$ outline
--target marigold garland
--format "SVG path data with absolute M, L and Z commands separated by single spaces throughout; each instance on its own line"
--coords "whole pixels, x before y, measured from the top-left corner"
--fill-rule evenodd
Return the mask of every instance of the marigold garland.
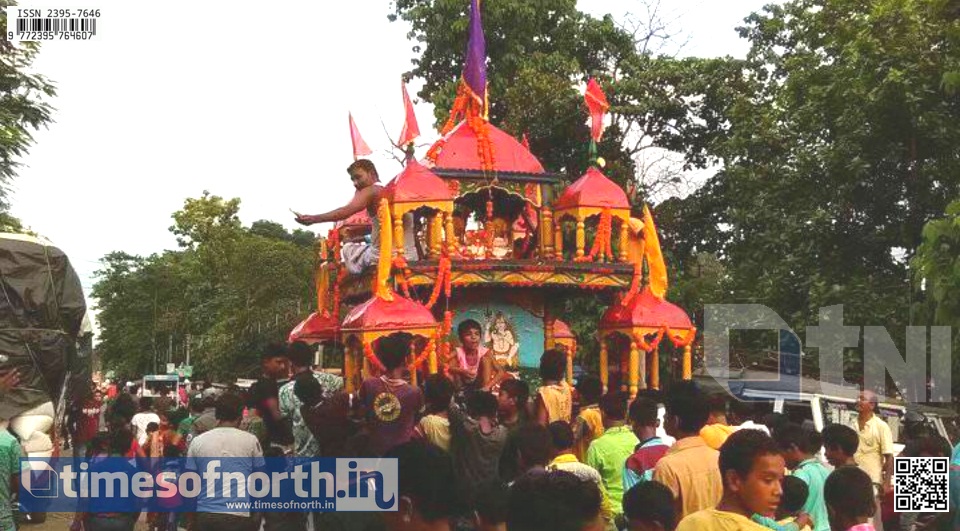
M 331 229 L 328 233 L 329 246 L 327 247 L 328 252 L 332 254 L 331 260 L 336 263 L 339 263 L 340 245 L 341 243 L 339 230 L 335 229 Z M 323 259 L 328 259 L 325 255 Z
M 422 365 L 429 357 L 430 353 L 433 352 L 436 347 L 435 338 L 430 338 L 427 344 L 423 350 L 408 366 L 409 370 L 412 372 L 416 371 L 418 367 Z
M 589 254 L 579 258 L 575 258 L 575 262 L 588 262 L 596 260 L 597 256 L 612 260 L 613 258 L 611 241 L 612 233 L 612 216 L 609 208 L 605 208 L 601 213 L 594 241 Z
M 436 303 L 442 290 L 449 299 L 451 292 L 451 261 L 449 256 L 444 255 L 439 258 L 437 275 L 431 295 L 428 301 L 425 305 L 428 308 L 432 308 Z
M 384 373 L 386 370 L 385 366 L 382 363 L 376 356 L 370 343 L 364 343 L 364 356 L 368 363 L 380 373 Z
M 621 301 L 621 305 L 628 306 L 639 293 L 640 289 L 640 285 L 642 278 L 642 265 L 638 263 L 634 263 L 634 271 L 630 287 L 628 291 Z
M 334 321 L 338 323 L 340 322 L 341 290 L 341 285 L 344 281 L 347 275 L 346 269 L 343 265 L 337 264 L 335 265 L 336 275 L 336 280 L 334 283 L 334 291 L 332 312 L 333 312 Z
M 489 172 L 494 172 L 494 149 L 489 137 L 489 124 L 486 118 L 485 109 L 479 108 L 479 104 L 468 92 L 464 83 L 459 83 L 457 94 L 451 109 L 449 117 L 440 132 L 441 139 L 434 143 L 426 154 L 426 158 L 432 162 L 436 162 L 446 143 L 446 136 L 464 119 L 477 137 L 477 148 L 482 170 Z
M 399 274 L 394 275 L 394 277 L 399 286 L 404 297 L 411 298 L 409 288 L 409 278 L 411 274 L 408 263 L 404 255 L 396 255 L 393 260 L 393 268 L 399 272 Z

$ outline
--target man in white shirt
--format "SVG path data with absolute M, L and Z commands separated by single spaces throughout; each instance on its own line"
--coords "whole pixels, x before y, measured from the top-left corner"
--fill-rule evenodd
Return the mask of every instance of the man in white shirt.
M 150 423 L 160 424 L 160 418 L 153 410 L 152 403 L 152 399 L 148 397 L 141 397 L 139 401 L 139 407 L 140 411 L 131 418 L 131 423 L 135 431 L 135 435 L 140 446 L 144 446 L 147 440 L 147 428 Z
M 191 442 L 187 453 L 188 467 L 201 473 L 207 469 L 206 463 L 212 459 L 226 458 L 227 462 L 219 468 L 225 472 L 242 472 L 247 478 L 256 469 L 261 468 L 265 465 L 261 445 L 255 436 L 238 428 L 242 418 L 244 404 L 240 397 L 231 393 L 226 393 L 217 398 L 216 409 L 217 427 L 196 436 Z M 259 529 L 259 521 L 248 511 L 228 510 L 221 499 L 206 497 L 206 492 L 202 492 L 197 501 L 196 528 L 206 531 L 254 531 Z M 231 493 L 230 501 L 249 500 L 246 490 L 246 482 L 235 484 L 231 481 L 231 486 L 236 488 L 235 496 Z

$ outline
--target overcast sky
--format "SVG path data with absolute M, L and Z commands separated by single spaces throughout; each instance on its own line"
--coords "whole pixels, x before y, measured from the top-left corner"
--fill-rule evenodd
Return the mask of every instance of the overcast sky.
M 333 2 L 277 0 L 270 2 L 207 0 L 201 2 L 169 3 L 96 0 L 89 6 L 102 8 L 95 41 L 44 44 L 34 68 L 57 83 L 55 123 L 39 133 L 14 184 L 13 212 L 31 228 L 50 239 L 69 255 L 89 294 L 99 257 L 117 249 L 145 255 L 177 245 L 168 230 L 173 212 L 205 190 L 220 196 L 242 198 L 240 215 L 244 223 L 268 218 L 296 228 L 288 208 L 310 213 L 328 210 L 347 200 L 353 191 L 344 169 L 352 161 L 346 114 L 351 109 L 385 180 L 400 169 L 386 153 L 387 142 L 380 119 L 395 139 L 403 123 L 399 75 L 410 68 L 412 53 L 405 24 L 387 22 L 389 3 L 384 0 Z M 681 53 L 701 56 L 744 55 L 748 47 L 733 31 L 746 15 L 768 2 L 759 0 L 664 0 L 670 17 L 689 40 Z M 580 9 L 595 15 L 609 13 L 618 19 L 641 4 L 620 0 L 580 0 Z M 417 113 L 424 136 L 432 139 L 432 107 L 417 101 Z

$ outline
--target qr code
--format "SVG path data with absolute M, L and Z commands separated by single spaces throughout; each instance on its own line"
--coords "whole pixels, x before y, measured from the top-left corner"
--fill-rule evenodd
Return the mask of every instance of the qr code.
M 894 463 L 894 512 L 948 512 L 949 488 L 948 474 L 949 470 L 949 459 L 945 457 L 941 458 L 927 457 L 896 457 Z

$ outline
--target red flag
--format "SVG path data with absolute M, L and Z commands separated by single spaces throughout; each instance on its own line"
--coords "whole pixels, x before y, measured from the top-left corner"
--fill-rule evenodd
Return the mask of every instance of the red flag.
M 603 133 L 603 120 L 604 114 L 608 111 L 610 106 L 602 89 L 595 79 L 591 78 L 588 83 L 585 95 L 585 100 L 591 116 L 591 137 L 598 143 Z
M 420 134 L 412 102 L 407 91 L 405 83 L 402 82 L 402 86 L 403 100 L 405 112 L 405 122 L 399 138 L 398 144 L 401 148 L 414 141 Z
M 529 152 L 530 148 L 529 141 L 526 133 L 525 132 L 522 136 L 522 141 L 521 143 L 525 149 L 526 148 Z
M 371 155 L 372 151 L 362 138 L 357 128 L 351 113 L 348 113 L 351 139 L 354 159 L 355 160 L 361 157 Z

